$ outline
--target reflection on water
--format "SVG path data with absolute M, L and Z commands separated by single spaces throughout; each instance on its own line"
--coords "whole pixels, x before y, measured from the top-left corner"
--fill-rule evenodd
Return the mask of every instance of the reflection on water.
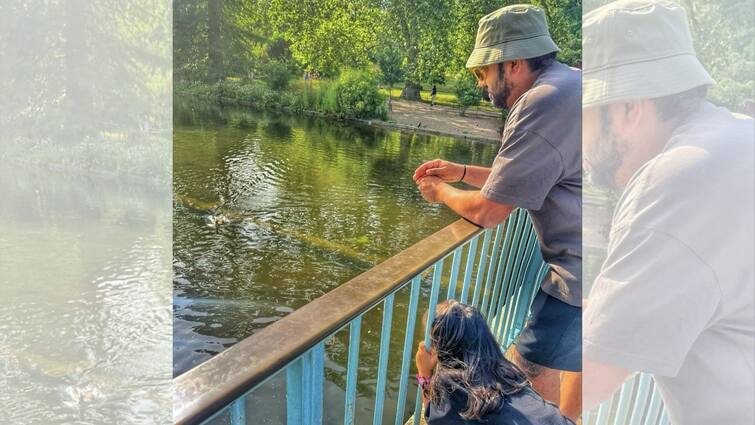
M 183 372 L 328 291 L 455 220 L 456 216 L 444 207 L 424 203 L 410 177 L 420 162 L 437 157 L 476 163 L 488 163 L 496 147 L 440 137 L 415 135 L 364 127 L 338 125 L 322 120 L 273 115 L 205 105 L 186 99 L 176 99 L 174 126 L 174 375 Z M 208 225 L 208 216 L 226 218 L 228 222 L 217 226 Z
M 2 294 L 0 301 L 0 361 L 3 423 L 114 423 L 115 418 L 131 423 L 165 423 L 169 421 L 170 362 L 170 316 L 167 309 L 169 301 L 169 211 L 164 206 L 167 190 L 156 190 L 143 182 L 106 179 L 96 174 L 61 173 L 52 166 L 24 165 L 0 169 L 3 202 L 0 208 L 0 269 Z
M 70 0 L 62 1 L 4 1 L 0 7 L 0 281 L 0 424 L 171 424 L 171 271 L 170 134 L 172 102 L 171 5 L 159 1 Z
M 340 125 L 317 119 L 275 115 L 207 105 L 188 99 L 176 99 L 174 115 L 174 375 L 180 374 L 334 288 L 457 219 L 448 208 L 424 203 L 410 177 L 422 161 L 440 157 L 467 163 L 489 164 L 497 147 L 441 137 L 416 135 L 365 127 Z M 379 344 L 380 307 L 366 316 L 363 323 L 358 411 L 369 412 L 369 391 L 375 384 L 374 362 Z M 326 362 L 326 407 L 343 387 L 347 339 L 339 337 L 329 341 Z M 279 404 L 286 402 L 279 392 L 263 388 L 257 398 L 262 404 L 253 408 L 256 417 L 266 417 L 271 424 L 286 417 Z M 395 317 L 405 317 L 407 298 L 403 292 L 396 299 Z M 342 414 L 342 408 L 326 409 L 327 415 Z M 215 218 L 223 217 L 228 223 L 211 225 Z M 392 341 L 404 338 L 400 332 L 393 332 Z M 269 383 L 280 390 L 280 378 Z M 393 394 L 398 382 L 387 383 Z M 398 375 L 393 363 L 390 377 Z

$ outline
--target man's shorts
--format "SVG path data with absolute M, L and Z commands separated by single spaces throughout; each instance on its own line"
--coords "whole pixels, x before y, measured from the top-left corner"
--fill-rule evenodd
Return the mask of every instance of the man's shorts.
M 525 360 L 547 368 L 578 372 L 582 370 L 582 309 L 566 303 L 540 290 L 532 303 L 530 316 L 516 343 L 516 349 Z

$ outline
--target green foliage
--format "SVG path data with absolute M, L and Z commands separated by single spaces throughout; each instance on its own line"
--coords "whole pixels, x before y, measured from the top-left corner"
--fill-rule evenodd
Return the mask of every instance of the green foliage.
M 238 77 L 244 79 L 262 79 L 274 90 L 285 90 L 292 77 L 305 70 L 320 78 L 337 79 L 346 69 L 369 69 L 375 66 L 380 70 L 379 80 L 388 85 L 404 83 L 404 94 L 410 98 L 418 97 L 420 85 L 444 84 L 448 76 L 454 76 L 463 71 L 466 60 L 473 49 L 479 18 L 505 5 L 521 2 L 517 0 L 452 0 L 440 2 L 435 0 L 305 0 L 294 2 L 282 0 L 212 0 L 213 4 L 222 1 L 224 23 L 219 26 L 220 36 L 214 38 L 216 47 L 222 46 L 222 66 L 215 64 L 214 69 L 222 68 L 225 77 Z M 176 80 L 214 82 L 216 78 L 210 78 L 208 1 L 176 0 L 174 4 L 175 14 L 174 45 L 176 49 L 174 67 Z M 559 59 L 573 65 L 580 62 L 580 2 L 576 0 L 534 0 L 546 11 L 553 37 L 562 49 Z M 334 113 L 346 113 L 338 104 L 338 95 L 327 91 L 331 83 L 311 86 L 303 101 L 297 98 L 295 105 L 312 105 L 308 99 L 323 90 L 318 106 Z M 350 105 L 354 108 L 350 114 L 359 114 L 362 106 Z
M 341 74 L 336 84 L 337 100 L 338 108 L 341 114 L 346 117 L 359 118 L 365 118 L 385 116 L 384 98 L 379 92 L 377 85 L 377 80 L 374 75 L 366 71 L 348 70 Z
M 393 44 L 384 44 L 377 52 L 374 59 L 381 73 L 380 80 L 384 83 L 390 86 L 400 82 L 404 77 L 402 66 L 403 64 L 403 57 L 397 45 Z
M 321 103 L 313 105 L 317 111 L 329 114 L 333 114 L 337 116 L 341 116 L 340 111 L 338 97 L 338 89 L 336 84 L 331 83 L 329 84 L 324 84 L 320 86 L 322 91 L 319 96 Z
M 199 81 L 205 80 L 208 74 L 206 45 L 207 29 L 207 17 L 206 2 L 200 2 L 185 0 L 174 0 L 173 5 L 173 46 L 174 76 L 175 80 Z
M 269 29 L 259 25 L 256 17 L 254 26 L 249 24 L 251 17 L 250 12 L 256 4 L 256 0 L 216 0 L 208 1 L 186 0 L 174 0 L 173 5 L 173 49 L 174 77 L 179 80 L 202 81 L 216 81 L 224 77 L 245 75 L 252 65 L 254 43 L 262 39 L 256 31 Z
M 459 106 L 463 114 L 468 107 L 478 105 L 480 101 L 482 93 L 481 89 L 478 85 L 476 80 L 470 72 L 462 71 L 455 77 L 455 93 L 457 97 Z
M 716 81 L 710 92 L 709 97 L 713 102 L 724 105 L 734 110 L 744 110 L 745 102 L 753 99 L 755 92 L 755 43 L 753 43 L 753 23 L 755 19 L 755 11 L 750 0 L 687 0 L 683 4 L 687 12 L 694 43 L 698 57 L 704 66 Z
M 407 86 L 417 86 L 422 81 L 444 83 L 447 69 L 451 65 L 452 53 L 449 43 L 449 29 L 453 21 L 450 2 L 441 2 L 422 0 L 393 0 L 386 1 L 384 30 L 399 42 L 404 59 L 404 72 L 407 82 Z
M 552 38 L 561 50 L 558 55 L 557 59 L 570 65 L 581 65 L 581 30 L 582 8 L 581 1 L 575 0 L 533 0 L 532 3 L 542 8 L 545 12 Z
M 261 77 L 268 85 L 271 89 L 277 91 L 284 90 L 288 85 L 293 76 L 288 64 L 282 61 L 276 60 L 271 60 L 261 66 L 260 71 Z
M 369 63 L 369 53 L 376 45 L 377 36 L 375 29 L 381 12 L 372 0 L 357 0 L 346 2 L 335 0 L 308 0 L 292 2 L 285 0 L 269 0 L 267 16 L 269 21 L 290 45 L 290 49 L 294 58 L 301 63 L 306 70 L 315 72 L 323 76 L 335 76 L 339 70 L 351 67 L 363 67 Z
M 335 81 L 319 80 L 293 85 L 284 91 L 274 90 L 261 81 L 242 82 L 237 80 L 227 80 L 212 84 L 192 82 L 175 82 L 174 92 L 211 99 L 223 103 L 234 103 L 261 109 L 287 108 L 298 113 L 317 113 L 339 118 L 354 119 L 387 118 L 387 111 L 384 104 L 384 97 L 378 90 L 376 76 L 364 71 L 346 71 Z

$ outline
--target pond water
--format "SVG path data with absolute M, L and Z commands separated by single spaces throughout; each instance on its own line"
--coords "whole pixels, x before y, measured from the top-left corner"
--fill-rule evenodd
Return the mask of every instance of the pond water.
M 446 207 L 428 204 L 422 199 L 411 179 L 414 169 L 424 161 L 438 157 L 473 164 L 490 164 L 497 146 L 443 137 L 421 135 L 362 126 L 344 125 L 321 119 L 264 113 L 219 106 L 178 98 L 174 105 L 174 219 L 174 375 L 178 375 L 377 264 L 459 218 Z M 379 344 L 379 315 L 371 315 L 363 324 L 365 344 Z M 337 358 L 332 361 L 343 364 L 344 359 Z
M 0 424 L 111 424 L 118 423 L 143 424 L 168 423 L 171 419 L 171 365 L 170 263 L 170 226 L 169 181 L 166 173 L 158 178 L 99 170 L 99 161 L 116 154 L 126 163 L 130 152 L 143 153 L 144 144 L 129 138 L 122 143 L 112 142 L 110 155 L 66 155 L 60 144 L 25 149 L 29 157 L 13 156 L 0 171 L 0 274 Z M 158 158 L 161 148 L 168 155 L 168 137 L 150 141 L 158 148 L 148 152 L 166 163 L 168 158 Z M 72 161 L 75 166 L 65 167 L 66 161 Z

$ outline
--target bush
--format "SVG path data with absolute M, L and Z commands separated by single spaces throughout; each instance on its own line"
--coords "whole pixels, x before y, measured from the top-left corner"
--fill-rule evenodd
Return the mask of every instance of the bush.
M 380 94 L 377 80 L 374 75 L 366 71 L 348 70 L 341 74 L 336 83 L 336 96 L 338 111 L 339 115 L 350 118 L 371 118 L 376 117 L 385 118 L 387 115 L 384 102 L 384 96 Z
M 350 71 L 343 73 L 337 81 L 319 80 L 295 83 L 287 90 L 273 90 L 268 82 L 256 81 L 242 82 L 238 80 L 226 80 L 210 85 L 198 83 L 176 83 L 176 92 L 185 93 L 224 102 L 236 103 L 263 109 L 286 107 L 297 113 L 312 111 L 341 118 L 378 118 L 385 119 L 387 115 L 384 96 L 379 93 L 376 77 L 365 71 Z
M 256 81 L 248 83 L 234 86 L 234 90 L 236 90 L 235 99 L 240 103 L 247 105 L 256 105 L 260 103 L 268 89 L 263 83 Z
M 455 91 L 462 116 L 468 107 L 479 104 L 482 93 L 481 89 L 473 75 L 465 70 L 460 72 L 455 79 Z
M 319 103 L 317 106 L 319 107 L 318 111 L 328 114 L 339 115 L 340 110 L 338 98 L 338 87 L 337 83 L 329 82 L 319 85 Z
M 342 118 L 380 118 L 384 119 L 388 116 L 384 103 L 384 96 L 380 94 L 377 85 L 377 79 L 370 73 L 363 71 L 349 71 L 342 74 L 337 81 L 323 80 L 315 80 L 306 82 L 289 100 L 288 106 L 296 112 L 307 111 L 313 111 Z
M 268 86 L 271 90 L 281 91 L 287 88 L 293 77 L 293 75 L 288 65 L 284 62 L 276 60 L 272 60 L 261 66 L 260 71 L 262 79 Z

